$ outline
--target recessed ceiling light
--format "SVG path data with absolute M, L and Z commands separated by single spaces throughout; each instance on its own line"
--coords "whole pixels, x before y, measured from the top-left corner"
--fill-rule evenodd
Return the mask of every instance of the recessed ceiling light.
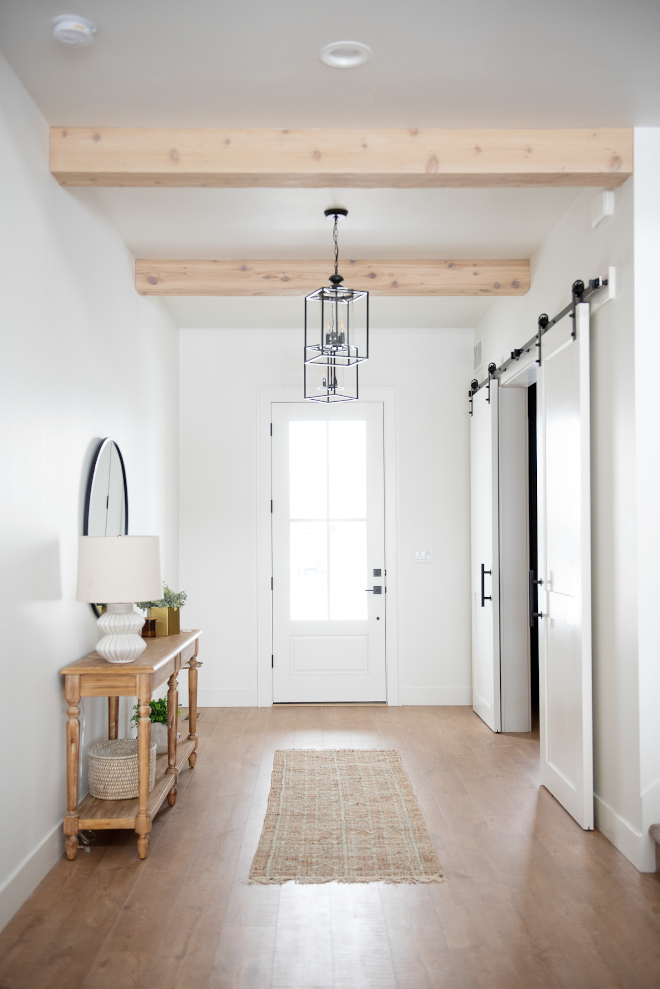
M 325 45 L 320 52 L 320 58 L 327 66 L 339 68 L 352 68 L 362 65 L 370 59 L 373 53 L 369 46 L 360 42 L 350 41 L 342 41 Z
M 52 21 L 53 27 L 53 37 L 64 44 L 76 46 L 86 46 L 92 44 L 97 28 L 93 22 L 85 18 L 70 14 L 57 15 Z

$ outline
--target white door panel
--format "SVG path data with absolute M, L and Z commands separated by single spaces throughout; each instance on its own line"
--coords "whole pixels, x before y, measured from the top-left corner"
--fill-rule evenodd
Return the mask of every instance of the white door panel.
M 328 635 L 324 636 L 312 635 L 304 636 L 292 635 L 290 641 L 291 673 L 355 673 L 366 674 L 368 670 L 368 635 Z
M 539 605 L 544 617 L 539 622 L 541 781 L 585 830 L 593 828 L 592 659 L 591 648 L 589 322 L 589 305 L 579 304 L 576 311 L 576 340 L 571 337 L 572 320 L 566 317 L 543 336 L 542 361 L 538 378 L 538 487 L 539 522 L 539 575 L 543 582 L 539 590 Z
M 484 387 L 474 396 L 471 424 L 472 563 L 472 608 L 473 626 L 472 649 L 473 709 L 493 731 L 501 731 L 500 690 L 498 507 L 498 393 L 497 380 L 492 380 L 490 388 Z
M 279 403 L 272 406 L 273 658 L 274 699 L 275 703 L 384 701 L 386 697 L 385 656 L 385 589 L 383 439 L 383 403 L 355 403 L 331 406 Z M 381 594 L 369 592 L 379 587 Z

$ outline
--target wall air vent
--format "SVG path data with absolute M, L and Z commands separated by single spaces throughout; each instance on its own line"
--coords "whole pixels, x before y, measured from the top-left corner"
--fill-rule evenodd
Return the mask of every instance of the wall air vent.
M 473 350 L 473 371 L 476 372 L 482 367 L 483 361 L 483 338 L 480 338 L 475 344 Z

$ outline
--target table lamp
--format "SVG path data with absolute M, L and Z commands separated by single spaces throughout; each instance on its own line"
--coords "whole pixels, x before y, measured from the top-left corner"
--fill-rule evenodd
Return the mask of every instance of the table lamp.
M 98 654 L 111 663 L 133 663 L 146 647 L 146 641 L 138 634 L 144 623 L 144 617 L 134 609 L 133 602 L 163 597 L 159 541 L 159 536 L 120 536 L 98 537 L 82 536 L 79 540 L 77 600 L 89 603 L 107 603 L 107 610 L 98 619 L 97 624 L 103 635 L 96 647 Z

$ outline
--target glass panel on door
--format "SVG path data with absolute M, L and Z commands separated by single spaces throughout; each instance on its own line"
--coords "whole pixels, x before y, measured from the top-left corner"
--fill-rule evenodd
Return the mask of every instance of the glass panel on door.
M 366 425 L 364 421 L 319 422 L 291 421 L 289 425 L 289 503 L 290 525 L 290 617 L 292 621 L 319 620 L 366 620 L 368 607 L 365 592 L 367 577 L 367 488 Z

